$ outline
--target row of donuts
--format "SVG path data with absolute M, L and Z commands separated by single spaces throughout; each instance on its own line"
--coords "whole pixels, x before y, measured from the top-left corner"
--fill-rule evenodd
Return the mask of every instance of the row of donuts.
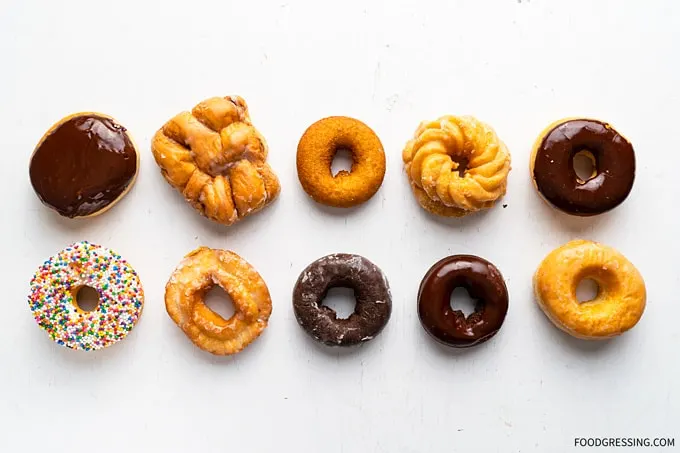
M 268 146 L 263 136 L 252 124 L 246 102 L 239 96 L 210 98 L 170 119 L 152 138 L 151 149 L 162 175 L 200 214 L 227 226 L 265 207 L 278 196 L 281 184 L 267 161 Z M 30 179 L 35 192 L 44 204 L 66 217 L 89 217 L 108 210 L 130 190 L 138 172 L 139 156 L 129 132 L 109 116 L 97 113 L 80 113 L 66 117 L 50 128 L 37 145 L 30 160 Z M 421 123 L 401 154 L 407 177 L 417 201 L 427 211 L 440 216 L 462 216 L 491 207 L 505 194 L 511 159 L 509 151 L 490 126 L 471 116 L 448 116 Z M 530 161 L 532 179 L 539 193 L 553 206 L 569 214 L 585 216 L 599 214 L 618 206 L 630 194 L 635 176 L 635 158 L 633 145 L 607 123 L 590 119 L 570 118 L 555 122 L 543 131 L 534 145 Z M 317 202 L 336 207 L 352 207 L 371 199 L 383 182 L 387 157 L 376 133 L 359 120 L 346 117 L 328 117 L 314 123 L 304 133 L 297 147 L 297 171 L 302 188 Z M 344 149 L 351 153 L 352 169 L 332 175 L 331 164 L 337 152 Z M 592 174 L 582 179 L 574 169 L 574 158 L 591 162 Z
M 30 284 L 29 304 L 36 322 L 57 343 L 73 349 L 89 351 L 107 347 L 124 338 L 139 321 L 144 303 L 144 294 L 138 274 L 122 257 L 111 250 L 88 242 L 79 242 L 68 247 L 45 261 L 38 269 Z M 270 293 L 262 277 L 249 263 L 233 252 L 201 247 L 186 255 L 169 278 L 165 290 L 165 306 L 170 317 L 196 346 L 215 355 L 237 354 L 257 338 L 267 326 L 272 309 Z M 640 273 L 622 254 L 610 247 L 590 241 L 574 240 L 552 251 L 537 268 L 533 283 L 536 300 L 546 315 L 557 327 L 578 338 L 601 339 L 616 336 L 632 328 L 642 316 L 646 302 L 646 289 Z M 332 346 L 352 346 L 371 340 L 382 331 L 391 317 L 392 301 L 388 280 L 378 266 L 362 256 L 340 253 L 326 256 L 313 262 L 302 271 L 295 285 L 292 298 L 295 315 L 302 328 L 317 341 Z M 454 255 L 442 259 L 430 268 L 421 282 L 417 298 L 417 310 L 422 326 L 435 340 L 452 347 L 470 347 L 488 340 L 502 327 L 508 308 L 508 291 L 500 271 L 485 259 L 470 255 Z M 349 318 L 339 318 L 333 309 L 322 304 L 328 292 L 333 287 L 353 288 L 356 306 Z M 205 293 L 215 285 L 222 287 L 232 299 L 236 312 L 227 320 L 213 311 L 204 302 Z M 451 307 L 451 292 L 462 286 L 477 301 L 474 312 L 468 316 Z M 580 303 L 576 296 L 576 285 L 587 277 L 599 285 L 598 295 L 592 301 Z M 96 290 L 99 296 L 98 305 L 91 310 L 79 306 L 79 292 L 86 287 Z

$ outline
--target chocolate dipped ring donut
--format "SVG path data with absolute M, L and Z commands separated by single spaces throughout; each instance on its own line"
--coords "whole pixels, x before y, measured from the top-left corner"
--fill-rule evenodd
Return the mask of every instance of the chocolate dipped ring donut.
M 51 127 L 40 140 L 31 157 L 29 171 L 31 183 L 35 192 L 43 204 L 54 210 L 62 216 L 70 218 L 94 216 L 103 213 L 117 203 L 133 186 L 138 172 L 139 164 L 139 155 L 130 135 L 126 129 L 109 116 L 99 113 L 85 112 L 67 116 Z
M 552 206 L 568 214 L 582 216 L 590 216 L 603 213 L 614 208 L 623 202 L 631 191 L 635 176 L 635 156 L 632 144 L 608 124 L 597 120 L 587 119 L 564 119 L 551 124 L 539 137 L 534 146 L 530 170 L 537 191 Z M 593 165 L 593 174 L 586 180 L 579 178 L 574 169 L 573 160 L 576 155 L 581 155 L 591 160 Z
M 347 117 L 329 117 L 316 122 L 307 129 L 300 140 L 297 151 L 297 166 L 298 176 L 302 186 L 309 196 L 317 202 L 330 206 L 347 208 L 361 204 L 371 198 L 382 184 L 386 167 L 386 159 L 382 144 L 373 130 L 359 120 Z M 342 170 L 334 176 L 331 169 L 332 162 L 337 152 L 344 149 L 351 153 L 353 163 L 349 172 Z
M 584 240 L 574 240 L 552 251 L 540 264 L 534 276 L 534 289 L 537 302 L 545 314 L 557 327 L 575 337 L 583 339 L 605 339 L 621 334 L 635 326 L 642 316 L 646 303 L 646 289 L 642 276 L 632 263 L 616 250 L 602 244 Z M 576 295 L 577 286 L 583 279 L 592 279 L 598 284 L 598 291 L 596 297 L 590 301 L 579 302 Z
M 432 266 L 426 274 L 421 283 L 418 295 L 418 312 L 422 326 L 434 339 L 445 345 L 458 348 L 470 347 L 485 342 L 496 334 L 503 324 L 508 308 L 508 292 L 503 278 L 499 270 L 491 263 L 479 257 L 470 255 L 454 255 L 443 259 Z M 456 287 L 464 287 L 471 297 L 477 300 L 475 311 L 467 317 L 459 310 L 453 310 L 450 305 L 450 296 Z
M 368 341 L 380 333 L 387 323 L 391 314 L 391 296 L 387 279 L 381 270 L 369 260 L 361 256 L 349 254 L 332 254 L 319 259 L 310 264 L 299 276 L 293 292 L 293 308 L 298 322 L 306 332 L 316 340 L 330 346 L 349 346 Z M 344 287 L 353 289 L 356 301 L 355 311 L 346 319 L 338 319 L 335 310 L 321 304 L 329 289 L 334 287 Z

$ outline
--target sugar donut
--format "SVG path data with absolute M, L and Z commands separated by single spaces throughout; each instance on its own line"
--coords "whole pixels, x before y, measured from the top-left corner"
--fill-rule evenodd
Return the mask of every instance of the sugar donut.
M 534 275 L 534 289 L 537 302 L 548 318 L 559 328 L 575 337 L 585 339 L 602 339 L 618 335 L 632 328 L 640 319 L 646 306 L 646 288 L 642 277 L 636 268 L 621 253 L 606 245 L 584 240 L 574 240 L 552 251 L 542 262 Z M 592 278 L 598 285 L 598 295 L 592 300 L 580 303 L 576 296 L 576 289 L 580 281 Z
M 200 247 L 187 255 L 173 272 L 166 286 L 165 298 L 166 310 L 171 318 L 194 344 L 205 351 L 218 355 L 228 355 L 238 353 L 258 337 L 266 327 L 272 310 L 271 298 L 265 282 L 256 270 L 241 257 L 230 251 Z M 210 309 L 203 301 L 205 293 L 215 285 L 219 285 L 226 291 L 233 301 L 235 312 L 231 318 L 225 319 Z
M 297 150 L 297 171 L 300 182 L 307 194 L 317 202 L 330 206 L 347 208 L 363 203 L 372 197 L 380 187 L 384 178 L 386 166 L 386 159 L 382 144 L 373 130 L 361 121 L 352 118 L 337 116 L 322 119 L 311 125 L 305 132 L 300 140 Z M 331 167 L 334 156 L 340 149 L 346 149 L 351 153 L 353 161 L 350 172 L 340 171 L 334 177 Z
M 85 241 L 73 244 L 45 261 L 38 269 L 30 283 L 29 306 L 37 323 L 45 330 L 56 343 L 74 349 L 87 351 L 105 348 L 122 339 L 131 331 L 141 316 L 144 298 L 141 282 L 132 267 L 119 255 L 109 249 Z M 80 309 L 76 300 L 77 292 L 85 286 L 95 289 L 99 295 L 99 303 L 95 310 L 87 312 Z

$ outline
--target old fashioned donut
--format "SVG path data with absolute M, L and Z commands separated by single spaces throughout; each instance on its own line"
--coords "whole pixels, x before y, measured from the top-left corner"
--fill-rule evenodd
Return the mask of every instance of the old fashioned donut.
M 490 126 L 470 116 L 455 116 L 447 115 L 433 121 L 422 122 L 403 151 L 402 155 L 408 179 L 418 202 L 424 209 L 436 215 L 459 217 L 491 207 L 506 191 L 508 174 L 511 168 L 510 155 L 505 145 Z
M 29 173 L 32 186 L 39 199 L 46 205 L 61 215 L 69 218 L 94 216 L 103 213 L 117 203 L 133 186 L 139 167 L 139 156 L 131 137 L 126 129 L 109 116 L 100 113 L 84 112 L 67 116 L 52 126 L 41 139 L 36 147 L 30 160 Z
M 635 326 L 642 316 L 646 303 L 646 291 L 643 278 L 633 264 L 617 251 L 610 247 L 594 242 L 583 240 L 574 240 L 552 251 L 540 264 L 534 276 L 534 290 L 538 304 L 550 320 L 559 328 L 575 337 L 585 339 L 602 339 L 619 335 Z M 592 300 L 580 303 L 576 295 L 576 287 L 583 279 L 593 279 L 598 285 L 598 295 Z
M 347 117 L 329 117 L 320 120 L 310 126 L 305 132 L 300 140 L 297 150 L 297 170 L 299 179 L 304 190 L 316 201 L 326 205 L 345 208 L 355 206 L 368 200 L 376 193 L 383 181 L 386 165 L 386 160 L 382 144 L 373 130 L 359 120 Z M 348 150 L 351 154 L 353 162 L 349 172 L 343 170 L 333 176 L 331 169 L 332 162 L 338 150 Z
M 135 271 L 122 257 L 111 250 L 88 242 L 78 242 L 64 249 L 44 262 L 38 269 L 30 283 L 29 306 L 37 323 L 46 331 L 55 342 L 68 348 L 87 351 L 105 348 L 124 338 L 137 323 L 142 313 L 144 298 L 141 283 Z M 98 304 L 93 311 L 84 311 L 78 304 L 78 292 L 84 287 L 89 287 L 97 291 L 99 298 Z
M 195 106 L 191 112 L 182 112 L 166 123 L 152 138 L 152 152 L 163 176 L 169 184 L 176 188 L 191 205 L 204 216 L 221 224 L 229 225 L 260 210 L 272 202 L 280 193 L 280 183 L 267 162 L 268 147 L 264 138 L 252 124 L 245 101 L 237 96 L 208 98 Z
M 635 177 L 635 154 L 632 144 L 608 124 L 597 120 L 587 119 L 563 119 L 552 124 L 540 135 L 535 144 L 530 162 L 530 172 L 537 191 L 550 205 L 568 214 L 582 216 L 590 216 L 603 213 L 616 207 L 626 199 L 632 188 Z M 594 171 L 590 178 L 586 180 L 579 178 L 574 169 L 573 160 L 578 153 L 592 160 Z
M 187 255 L 173 272 L 166 286 L 165 303 L 168 314 L 194 344 L 205 351 L 218 355 L 228 355 L 238 353 L 258 337 L 266 327 L 272 310 L 272 303 L 268 289 L 263 279 L 249 263 L 233 252 L 200 247 Z M 229 319 L 225 319 L 210 309 L 204 302 L 204 296 L 214 285 L 218 285 L 228 293 L 234 303 L 235 313 Z
M 479 257 L 470 255 L 454 255 L 442 259 L 429 269 L 421 283 L 418 295 L 418 313 L 423 328 L 436 340 L 445 345 L 458 348 L 471 347 L 487 341 L 499 331 L 504 321 L 508 308 L 508 292 L 503 278 L 499 270 L 491 263 Z M 459 310 L 452 310 L 450 303 L 451 293 L 458 287 L 464 287 L 471 297 L 477 300 L 475 311 L 467 317 Z
M 341 253 L 326 256 L 313 262 L 300 274 L 293 292 L 293 306 L 296 318 L 304 330 L 316 340 L 330 346 L 350 346 L 371 340 L 382 331 L 390 318 L 392 305 L 389 285 L 385 276 L 377 266 L 362 256 Z M 344 287 L 353 289 L 356 300 L 355 311 L 346 319 L 339 319 L 335 311 L 321 304 L 330 288 Z

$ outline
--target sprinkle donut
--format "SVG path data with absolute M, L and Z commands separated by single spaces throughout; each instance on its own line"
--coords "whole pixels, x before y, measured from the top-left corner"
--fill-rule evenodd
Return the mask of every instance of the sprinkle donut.
M 30 283 L 29 306 L 37 323 L 49 334 L 53 341 L 68 348 L 87 351 L 105 348 L 122 339 L 129 333 L 138 321 L 142 311 L 144 298 L 141 283 L 136 273 L 126 261 L 112 250 L 85 241 L 71 245 L 45 261 L 38 269 Z M 84 311 L 78 306 L 77 297 L 78 291 L 85 286 L 95 289 L 99 296 L 99 303 L 93 311 Z

